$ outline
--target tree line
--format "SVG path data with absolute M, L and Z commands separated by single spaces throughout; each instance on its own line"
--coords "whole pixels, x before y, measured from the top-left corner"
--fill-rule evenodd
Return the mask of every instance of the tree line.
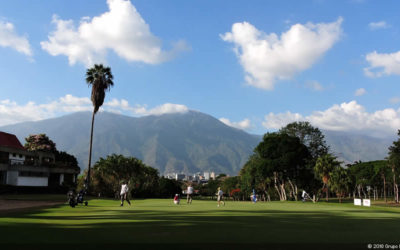
M 150 198 L 154 197 L 165 198 L 171 198 L 177 193 L 182 193 L 182 183 L 175 180 L 168 179 L 160 176 L 158 170 L 145 164 L 140 160 L 134 157 L 128 157 L 121 155 L 113 154 L 104 158 L 100 158 L 95 164 L 90 172 L 91 185 L 89 190 L 91 194 L 108 197 L 118 198 L 122 182 L 127 182 L 128 184 L 130 195 L 137 198 Z M 82 189 L 84 186 L 88 172 L 87 172 L 78 179 L 78 189 Z
M 234 185 L 225 185 L 227 194 L 234 190 L 240 190 L 237 195 L 243 199 L 248 199 L 254 188 L 263 200 L 298 200 L 303 189 L 312 195 L 315 201 L 325 198 L 328 202 L 330 196 L 336 196 L 340 202 L 346 197 L 374 198 L 374 199 L 392 197 L 397 204 L 399 200 L 399 194 L 397 180 L 400 174 L 400 138 L 389 147 L 389 154 L 385 160 L 368 162 L 363 163 L 359 161 L 345 166 L 331 153 L 322 133 L 319 129 L 312 126 L 307 122 L 295 122 L 289 124 L 277 132 L 265 134 L 262 141 L 255 147 L 254 152 L 241 170 L 239 176 L 227 181 Z M 398 135 L 400 136 L 400 129 Z
M 307 122 L 293 122 L 276 132 L 264 134 L 262 141 L 254 148 L 253 153 L 240 171 L 238 176 L 229 177 L 223 174 L 205 184 L 199 183 L 192 183 L 198 195 L 211 197 L 215 196 L 217 188 L 221 187 L 225 195 L 235 200 L 248 200 L 254 189 L 261 200 L 267 201 L 276 200 L 282 201 L 299 199 L 303 190 L 307 191 L 315 201 L 332 197 L 338 198 L 340 202 L 345 198 L 362 198 L 383 199 L 387 201 L 388 197 L 394 198 L 395 203 L 399 201 L 398 186 L 397 182 L 400 172 L 400 138 L 389 147 L 389 153 L 387 158 L 379 161 L 365 162 L 358 161 L 352 164 L 343 165 L 330 151 L 323 134 L 319 129 L 312 126 Z M 96 162 L 90 174 L 92 181 L 92 189 L 93 193 L 111 197 L 117 196 L 122 181 L 128 181 L 132 197 L 155 197 L 172 198 L 176 193 L 181 194 L 189 183 L 172 180 L 160 177 L 158 170 L 146 165 L 140 159 L 113 154 Z M 83 185 L 83 176 L 80 181 Z

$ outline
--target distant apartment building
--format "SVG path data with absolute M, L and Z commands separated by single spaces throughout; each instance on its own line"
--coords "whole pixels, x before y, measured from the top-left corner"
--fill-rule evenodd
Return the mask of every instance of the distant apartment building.
M 30 152 L 25 149 L 15 135 L 3 132 L 0 131 L 0 184 L 16 186 L 39 186 L 43 187 L 50 186 L 59 186 L 63 184 L 63 182 L 76 183 L 77 176 L 80 172 L 80 168 L 77 166 L 72 166 L 60 162 L 56 162 L 54 153 L 48 152 Z
M 175 180 L 180 181 L 184 180 L 186 176 L 185 174 L 175 174 Z
M 204 172 L 204 180 L 208 180 L 206 181 L 210 180 L 210 172 Z
M 216 180 L 214 179 L 216 179 L 216 175 L 215 172 L 211 172 L 210 175 L 210 179 Z
M 165 174 L 164 177 L 168 179 L 175 179 L 175 174 L 173 173 L 167 173 L 169 174 Z
M 199 181 L 199 176 L 195 174 L 191 177 L 194 178 L 191 180 L 195 182 Z

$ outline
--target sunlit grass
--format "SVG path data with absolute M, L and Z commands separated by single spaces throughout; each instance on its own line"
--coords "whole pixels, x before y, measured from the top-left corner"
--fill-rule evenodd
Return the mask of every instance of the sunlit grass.
M 89 206 L 79 206 L 72 208 L 66 205 L 12 213 L 0 214 L 0 233 L 3 243 L 10 244 L 20 243 L 35 244 L 45 243 L 54 244 L 58 243 L 65 244 L 69 242 L 91 244 L 171 243 L 203 243 L 256 244 L 357 244 L 364 245 L 373 242 L 400 242 L 400 209 L 391 207 L 356 207 L 350 203 L 342 204 L 321 202 L 314 204 L 310 202 L 270 202 L 253 204 L 249 202 L 226 202 L 226 206 L 218 207 L 216 201 L 195 200 L 192 205 L 188 205 L 184 202 L 180 205 L 174 205 L 172 200 L 157 199 L 133 200 L 132 206 L 126 205 L 120 208 L 118 200 L 108 200 L 94 199 L 89 201 Z M 42 239 L 46 234 L 46 242 Z

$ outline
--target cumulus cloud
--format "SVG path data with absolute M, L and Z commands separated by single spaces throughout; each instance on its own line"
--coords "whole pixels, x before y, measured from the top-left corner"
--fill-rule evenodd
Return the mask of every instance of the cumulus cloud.
M 174 113 L 185 113 L 190 110 L 184 105 L 168 103 L 165 104 L 161 105 L 149 110 L 147 113 L 147 114 L 154 115 L 158 115 Z
M 330 23 L 317 23 L 298 24 L 292 25 L 290 29 L 279 36 L 274 33 L 267 34 L 259 30 L 254 26 L 247 22 L 237 23 L 233 24 L 231 32 L 220 35 L 223 41 L 234 43 L 234 51 L 238 58 L 245 72 L 245 79 L 246 83 L 255 87 L 268 90 L 273 90 L 276 80 L 289 79 L 297 73 L 301 72 L 309 68 L 327 51 L 339 40 L 342 33 L 341 24 L 343 20 L 340 16 L 337 21 Z
M 298 113 L 292 113 L 290 112 L 278 114 L 271 113 L 265 116 L 263 126 L 268 129 L 278 129 L 286 125 L 291 122 L 298 121 L 308 121 L 315 126 L 324 129 L 338 131 L 350 131 L 364 133 L 378 137 L 382 137 L 395 134 L 400 127 L 400 109 L 396 110 L 391 108 L 376 111 L 371 113 L 366 111 L 364 107 L 360 105 L 355 100 L 347 103 L 337 104 L 323 111 L 316 111 L 308 116 L 304 116 Z
M 105 110 L 109 111 L 110 109 L 116 111 L 117 109 L 119 114 L 122 111 L 128 111 L 128 114 L 137 115 L 160 115 L 174 113 L 185 113 L 189 111 L 188 107 L 184 105 L 178 104 L 166 103 L 155 107 L 151 109 L 147 109 L 147 105 L 137 105 L 131 106 L 127 100 L 123 99 L 120 100 L 116 99 L 112 99 L 112 100 L 104 104 Z
M 249 119 L 247 119 L 247 118 L 241 121 L 237 122 L 232 122 L 228 119 L 223 117 L 219 119 L 220 121 L 229 126 L 232 127 L 243 130 L 247 130 L 247 129 L 251 128 L 251 123 Z
M 88 67 L 96 63 L 104 63 L 109 50 L 114 52 L 120 57 L 128 61 L 135 62 L 141 62 L 149 64 L 157 64 L 172 59 L 179 52 L 188 48 L 184 41 L 179 41 L 174 44 L 172 49 L 168 51 L 163 50 L 161 40 L 151 33 L 149 26 L 129 0 L 107 0 L 109 11 L 93 18 L 87 17 L 82 18 L 77 28 L 72 20 L 61 20 L 55 14 L 52 21 L 56 27 L 55 31 L 51 32 L 48 37 L 48 41 L 41 41 L 42 50 L 43 49 L 53 56 L 64 55 L 68 57 L 70 65 L 80 62 Z
M 25 36 L 21 36 L 17 34 L 15 28 L 13 24 L 9 22 L 0 21 L 0 46 L 3 47 L 9 47 L 19 52 L 26 55 L 30 58 L 33 54 L 30 44 L 28 40 Z
M 83 111 L 91 111 L 92 109 L 91 102 L 89 98 L 81 98 L 75 97 L 71 95 L 67 95 L 58 99 L 58 100 L 43 104 L 37 104 L 34 102 L 29 102 L 23 105 L 20 105 L 13 101 L 9 100 L 0 100 L 0 126 L 10 124 L 21 122 L 30 121 L 35 121 L 49 118 L 53 117 L 58 114 L 63 113 Z
M 400 75 L 400 51 L 392 53 L 378 53 L 375 51 L 366 55 L 366 61 L 370 64 L 369 67 L 364 68 L 364 72 L 366 76 L 371 77 L 379 77 L 387 75 Z
M 377 22 L 372 22 L 368 24 L 370 25 L 368 25 L 371 30 L 384 29 L 388 28 L 390 26 L 384 21 L 381 21 Z
M 367 92 L 364 88 L 360 88 L 355 91 L 355 96 L 361 96 L 367 93 Z
M 0 100 L 0 126 L 22 122 L 31 121 L 36 121 L 46 119 L 73 112 L 86 111 L 92 111 L 93 109 L 92 103 L 90 99 L 86 97 L 76 97 L 69 94 L 47 103 L 39 104 L 33 102 L 29 102 L 22 105 L 8 99 L 4 100 Z M 185 105 L 166 103 L 150 109 L 147 108 L 147 105 L 135 105 L 131 106 L 127 100 L 123 99 L 113 99 L 104 103 L 100 110 L 122 114 L 138 116 L 151 115 L 159 115 L 171 113 L 184 113 L 190 110 Z
M 279 129 L 283 127 L 292 122 L 295 122 L 304 120 L 304 118 L 301 114 L 297 113 L 292 113 L 288 111 L 285 113 L 275 114 L 271 112 L 267 115 L 266 114 L 265 119 L 262 123 L 263 126 L 268 129 Z

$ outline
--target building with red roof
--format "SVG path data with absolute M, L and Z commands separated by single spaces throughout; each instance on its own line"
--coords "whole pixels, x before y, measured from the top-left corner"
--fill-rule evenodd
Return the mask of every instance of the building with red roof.
M 25 149 L 22 145 L 18 139 L 15 135 L 3 132 L 0 131 L 0 147 L 7 147 L 17 149 L 25 150 Z
M 80 172 L 80 168 L 77 166 L 67 166 L 55 161 L 55 153 L 39 151 L 31 152 L 26 150 L 15 135 L 3 132 L 0 131 L 0 184 L 16 186 L 57 186 L 61 185 L 66 181 L 70 183 L 76 183 L 77 176 Z

